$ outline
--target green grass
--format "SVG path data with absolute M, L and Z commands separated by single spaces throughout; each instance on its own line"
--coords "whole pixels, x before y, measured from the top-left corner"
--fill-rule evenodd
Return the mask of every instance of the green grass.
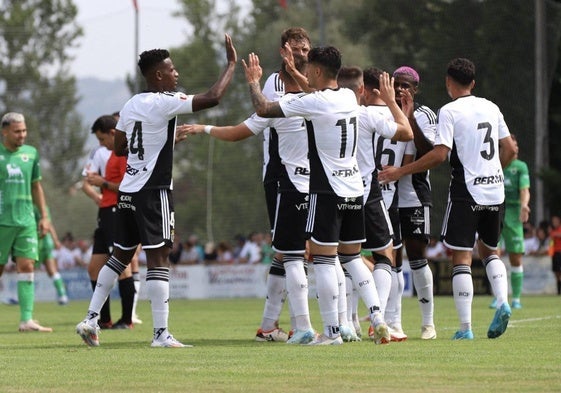
M 403 304 L 404 331 L 410 336 L 406 342 L 377 347 L 370 340 L 331 347 L 292 346 L 279 343 L 258 343 L 252 340 L 261 318 L 263 299 L 238 299 L 195 301 L 189 300 L 172 300 L 170 326 L 175 337 L 196 347 L 183 349 L 150 348 L 151 322 L 148 302 L 139 303 L 139 313 L 145 322 L 131 331 L 103 331 L 100 337 L 101 347 L 88 348 L 74 332 L 75 325 L 85 314 L 87 303 L 83 300 L 64 307 L 48 303 L 37 303 L 35 317 L 55 329 L 54 333 L 17 333 L 18 306 L 0 305 L 0 360 L 0 392 L 323 392 L 561 392 L 561 297 L 549 296 L 524 297 L 524 309 L 514 311 L 508 330 L 502 337 L 492 340 L 486 339 L 486 331 L 494 313 L 487 306 L 491 299 L 487 296 L 476 296 L 473 307 L 473 328 L 476 340 L 454 342 L 449 339 L 457 328 L 456 311 L 451 297 L 437 297 L 435 315 L 438 338 L 429 342 L 420 340 L 420 313 L 415 299 L 405 298 Z M 311 301 L 312 320 L 317 330 L 321 325 L 316 301 Z M 288 328 L 288 314 L 283 310 L 281 325 Z M 115 315 L 121 308 L 116 302 L 112 308 Z

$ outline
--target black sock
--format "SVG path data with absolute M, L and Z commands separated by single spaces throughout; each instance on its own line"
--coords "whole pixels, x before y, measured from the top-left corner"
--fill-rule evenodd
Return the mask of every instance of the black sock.
M 122 314 L 121 321 L 127 324 L 132 324 L 132 313 L 135 293 L 134 280 L 132 276 L 118 281 L 119 291 L 121 299 L 122 310 Z

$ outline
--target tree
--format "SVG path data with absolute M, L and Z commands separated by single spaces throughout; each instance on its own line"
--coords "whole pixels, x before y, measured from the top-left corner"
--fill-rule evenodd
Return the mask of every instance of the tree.
M 70 76 L 68 63 L 70 59 L 69 50 L 75 46 L 76 39 L 82 35 L 82 29 L 75 24 L 77 9 L 71 0 L 2 0 L 0 5 L 0 107 L 3 112 L 16 111 L 24 114 L 29 131 L 28 143 L 38 147 L 47 171 L 53 171 L 52 181 L 65 188 L 75 180 L 78 160 L 83 157 L 83 147 L 88 134 L 81 133 L 82 127 L 81 120 L 75 108 L 78 101 L 74 77 Z

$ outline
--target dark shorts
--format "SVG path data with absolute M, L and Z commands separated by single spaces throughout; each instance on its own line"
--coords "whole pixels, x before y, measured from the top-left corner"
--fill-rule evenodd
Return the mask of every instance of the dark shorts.
M 373 251 L 379 251 L 384 249 L 391 245 L 393 229 L 388 212 L 385 205 L 384 201 L 382 199 L 375 201 L 367 201 L 364 206 L 365 224 L 365 230 L 366 240 L 362 245 L 362 250 Z
M 402 239 L 413 238 L 424 240 L 428 244 L 430 237 L 430 206 L 421 206 L 419 207 L 413 207 L 399 208 L 399 212 L 401 231 L 401 235 Z
M 350 244 L 361 243 L 365 241 L 363 196 L 348 198 L 340 197 L 336 195 L 326 194 L 310 194 L 309 211 L 306 227 L 306 231 L 309 238 L 317 244 L 327 246 L 335 246 L 341 243 L 346 243 Z
M 400 213 L 398 208 L 390 208 L 388 212 L 393 229 L 393 236 L 392 234 L 393 242 L 393 248 L 398 249 L 402 247 L 403 243 L 401 233 Z
M 114 240 L 117 206 L 113 206 L 111 207 L 106 207 L 98 209 L 97 226 L 94 234 L 92 254 L 110 254 L 112 250 Z
M 140 243 L 144 249 L 159 248 L 165 246 L 172 248 L 174 232 L 174 211 L 171 190 L 167 189 L 147 189 L 132 193 L 119 192 L 115 238 L 115 246 L 125 250 L 132 250 Z
M 479 236 L 479 238 L 489 249 L 496 249 L 500 238 L 501 224 L 504 213 L 504 205 L 479 205 L 461 201 L 449 201 L 446 211 L 442 231 L 442 239 L 447 247 L 454 250 L 472 250 L 476 240 L 476 232 Z
M 273 233 L 273 249 L 278 252 L 285 253 L 305 253 L 307 235 L 305 231 L 308 212 L 308 194 L 297 192 L 285 192 L 278 193 L 277 208 Z

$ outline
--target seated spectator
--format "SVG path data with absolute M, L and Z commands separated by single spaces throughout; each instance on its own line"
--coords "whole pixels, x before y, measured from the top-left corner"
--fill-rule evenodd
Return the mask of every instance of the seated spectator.
M 234 262 L 234 258 L 231 247 L 227 242 L 223 241 L 218 244 L 216 251 L 217 251 L 217 263 L 222 264 L 231 264 Z
M 431 236 L 426 251 L 426 255 L 427 259 L 437 260 L 447 258 L 447 250 L 443 243 L 433 236 Z
M 182 250 L 178 263 L 188 265 L 198 264 L 202 262 L 200 255 L 196 247 L 192 242 L 191 237 L 183 243 Z
M 532 240 L 534 241 L 530 244 L 528 244 L 526 251 L 526 255 L 539 256 L 545 256 L 549 255 L 550 241 L 550 237 L 549 237 L 547 229 L 542 226 L 538 226 L 536 230 L 536 236 Z
M 168 256 L 169 262 L 173 265 L 178 264 L 180 260 L 181 255 L 183 251 L 183 246 L 178 235 L 176 234 L 174 238 L 174 242 L 173 243 L 172 248 Z
M 204 258 L 203 260 L 205 264 L 212 264 L 216 263 L 217 259 L 217 253 L 216 248 L 214 242 L 208 242 L 205 244 L 204 251 Z
M 81 239 L 83 240 L 78 240 L 76 244 L 78 249 L 80 253 L 80 266 L 84 266 L 85 268 L 89 263 L 92 255 L 93 247 L 93 246 L 89 241 Z
M 81 257 L 81 251 L 76 247 L 73 235 L 69 232 L 67 232 L 62 239 L 61 243 L 61 247 L 55 251 L 55 257 L 57 261 L 58 269 L 59 271 L 62 270 L 70 269 L 77 266 L 81 266 L 85 267 Z
M 238 260 L 239 264 L 256 264 L 261 262 L 262 258 L 261 253 L 260 238 L 260 234 L 256 232 L 252 232 L 248 237 L 240 253 Z

